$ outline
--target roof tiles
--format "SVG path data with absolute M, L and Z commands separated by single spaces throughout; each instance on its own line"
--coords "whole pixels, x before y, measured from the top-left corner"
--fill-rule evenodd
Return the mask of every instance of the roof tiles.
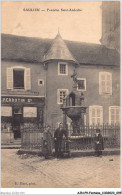
M 73 61 L 74 63 L 78 61 L 78 62 L 82 64 L 109 65 L 119 65 L 120 58 L 119 54 L 116 50 L 112 49 L 109 49 L 102 45 L 98 44 L 87 43 L 71 41 L 66 41 L 62 40 L 61 36 L 59 35 L 58 34 L 54 40 L 50 39 L 35 38 L 25 37 L 13 35 L 6 34 L 2 34 L 1 37 L 1 58 L 4 60 L 11 60 L 28 62 L 35 63 L 33 62 L 39 63 L 53 59 L 68 60 Z

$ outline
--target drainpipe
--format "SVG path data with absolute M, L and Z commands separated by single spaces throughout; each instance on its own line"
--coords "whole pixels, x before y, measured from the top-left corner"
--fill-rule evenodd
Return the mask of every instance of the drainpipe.
M 44 123 L 47 123 L 47 65 L 44 63 L 45 77 L 45 89 L 44 87 L 45 93 L 44 92 L 45 99 L 45 103 L 44 116 Z

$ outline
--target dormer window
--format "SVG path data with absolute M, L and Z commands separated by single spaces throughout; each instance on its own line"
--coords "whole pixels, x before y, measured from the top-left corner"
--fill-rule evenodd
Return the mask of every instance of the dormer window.
M 58 75 L 68 75 L 68 65 L 69 64 L 60 62 L 59 64 L 58 62 Z

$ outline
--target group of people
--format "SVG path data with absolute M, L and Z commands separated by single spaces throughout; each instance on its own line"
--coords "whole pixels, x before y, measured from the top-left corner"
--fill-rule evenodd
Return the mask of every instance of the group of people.
M 60 123 L 59 126 L 54 133 L 54 137 L 55 151 L 55 157 L 61 157 L 62 155 L 62 150 L 61 152 L 62 147 L 62 143 L 63 137 L 64 135 L 65 139 L 68 139 L 67 131 L 63 128 L 63 123 Z M 51 131 L 51 127 L 48 125 L 47 124 L 43 133 L 43 152 L 46 158 L 47 156 L 47 159 L 49 155 L 50 157 L 52 154 L 53 143 L 52 140 L 53 137 Z
M 54 137 L 55 153 L 54 152 L 56 158 L 61 157 L 62 157 L 63 153 L 62 155 L 62 144 L 63 136 L 67 141 L 68 139 L 67 131 L 63 128 L 63 123 L 60 123 L 59 126 L 54 133 Z M 46 125 L 43 133 L 43 153 L 45 157 L 45 158 L 49 158 L 48 157 L 53 155 L 53 144 L 52 139 L 53 141 L 53 136 L 51 131 L 51 127 L 48 125 Z M 94 142 L 95 155 L 98 156 L 102 155 L 102 150 L 104 150 L 103 138 L 101 132 L 100 134 L 100 129 L 96 129 L 96 133 L 95 135 Z

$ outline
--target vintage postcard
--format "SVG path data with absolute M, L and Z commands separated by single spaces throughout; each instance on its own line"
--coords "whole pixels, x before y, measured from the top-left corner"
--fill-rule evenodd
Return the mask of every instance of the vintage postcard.
M 108 194 L 114 188 L 120 189 L 120 1 L 14 1 L 2 1 L 1 4 L 1 187 L 4 188 L 43 188 L 67 188 L 80 189 L 74 192 L 82 195 L 83 189 L 87 188 L 87 194 L 93 193 L 88 189 L 100 189 L 109 188 Z M 103 190 L 103 194 L 107 194 L 107 190 Z

